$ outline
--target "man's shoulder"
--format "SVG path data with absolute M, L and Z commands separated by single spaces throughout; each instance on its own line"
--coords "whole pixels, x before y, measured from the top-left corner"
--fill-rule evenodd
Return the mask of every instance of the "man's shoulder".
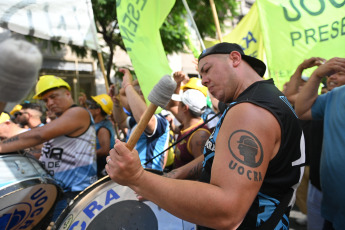
M 78 106 L 74 106 L 72 107 L 71 107 L 64 111 L 64 112 L 61 116 L 61 117 L 65 115 L 70 116 L 75 116 L 80 118 L 78 119 L 82 119 L 85 115 L 85 117 L 89 118 L 91 115 L 86 108 L 85 108 Z

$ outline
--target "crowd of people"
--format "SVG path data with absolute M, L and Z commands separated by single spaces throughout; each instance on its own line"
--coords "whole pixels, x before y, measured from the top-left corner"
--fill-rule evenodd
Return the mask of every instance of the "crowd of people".
M 109 94 L 89 95 L 82 94 L 74 103 L 70 85 L 60 77 L 51 75 L 38 76 L 41 61 L 32 65 L 32 79 L 37 78 L 34 97 L 17 105 L 8 114 L 1 105 L 0 130 L 0 154 L 17 152 L 34 156 L 61 188 L 63 193 L 55 207 L 52 222 L 56 220 L 72 199 L 93 183 L 107 175 L 118 184 L 128 186 L 135 191 L 140 199 L 148 199 L 177 217 L 197 224 L 199 229 L 289 229 L 289 214 L 295 203 L 307 217 L 307 228 L 325 230 L 342 229 L 345 218 L 345 199 L 342 192 L 345 173 L 343 169 L 345 142 L 344 100 L 345 96 L 345 59 L 336 57 L 329 60 L 318 57 L 307 58 L 297 67 L 283 91 L 278 90 L 272 79 L 263 80 L 266 65 L 258 59 L 245 55 L 241 47 L 232 43 L 220 43 L 203 51 L 198 58 L 198 68 L 201 78 L 189 77 L 180 70 L 171 75 L 177 86 L 166 108 L 150 118 L 133 151 L 127 148 L 126 142 L 148 108 L 138 80 L 134 80 L 129 69 L 120 68 L 123 78 L 120 89 L 111 84 Z M 0 92 L 0 104 L 23 99 L 8 97 Z M 303 76 L 303 70 L 315 68 L 310 77 Z M 323 78 L 326 92 L 320 93 L 321 82 Z M 164 172 L 163 177 L 151 171 Z M 0 65 L 0 72 L 5 72 L 5 67 Z M 211 98 L 212 104 L 207 103 L 207 97 Z

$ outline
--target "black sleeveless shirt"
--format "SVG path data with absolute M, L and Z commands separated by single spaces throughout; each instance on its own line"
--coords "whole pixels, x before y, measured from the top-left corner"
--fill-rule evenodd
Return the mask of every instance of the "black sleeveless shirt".
M 304 149 L 304 137 L 296 114 L 285 96 L 275 87 L 272 79 L 255 82 L 241 93 L 237 100 L 230 104 L 224 112 L 215 129 L 206 143 L 204 149 L 204 159 L 202 173 L 200 177 L 200 181 L 208 183 L 210 182 L 211 173 L 217 135 L 224 119 L 228 111 L 237 104 L 245 102 L 254 104 L 267 110 L 272 113 L 279 123 L 281 130 L 281 144 L 277 154 L 270 162 L 266 174 L 264 178 L 260 178 L 261 174 L 257 172 L 246 169 L 241 164 L 241 160 L 234 164 L 229 163 L 229 168 L 236 170 L 243 176 L 253 180 L 263 180 L 260 190 L 239 229 L 254 229 L 266 221 L 270 217 L 281 200 L 288 191 L 294 189 L 294 194 L 300 182 L 300 178 L 304 171 L 305 156 Z M 290 201 L 290 206 L 287 210 L 275 229 L 289 229 L 289 224 L 288 219 L 292 201 Z M 198 229 L 210 229 L 198 225 Z M 242 142 L 239 139 L 238 143 Z

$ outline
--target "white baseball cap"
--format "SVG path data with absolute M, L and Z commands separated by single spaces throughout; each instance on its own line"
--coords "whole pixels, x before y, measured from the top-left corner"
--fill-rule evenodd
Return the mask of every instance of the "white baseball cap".
M 204 112 L 207 105 L 206 102 L 206 98 L 204 94 L 200 91 L 195 89 L 189 89 L 178 95 L 173 93 L 172 100 L 179 101 L 183 102 L 184 104 L 189 106 L 189 109 L 196 113 L 197 113 L 200 115 Z

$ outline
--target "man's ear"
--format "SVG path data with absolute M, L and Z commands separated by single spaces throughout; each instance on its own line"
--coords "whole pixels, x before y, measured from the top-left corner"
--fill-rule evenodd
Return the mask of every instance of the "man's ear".
M 233 62 L 233 66 L 236 67 L 239 65 L 242 59 L 241 54 L 237 51 L 232 51 L 230 54 L 230 58 Z
M 183 103 L 182 102 L 183 110 L 184 111 L 188 111 L 189 110 L 189 106 Z
M 72 93 L 68 90 L 64 88 L 65 93 L 68 97 L 72 97 Z

